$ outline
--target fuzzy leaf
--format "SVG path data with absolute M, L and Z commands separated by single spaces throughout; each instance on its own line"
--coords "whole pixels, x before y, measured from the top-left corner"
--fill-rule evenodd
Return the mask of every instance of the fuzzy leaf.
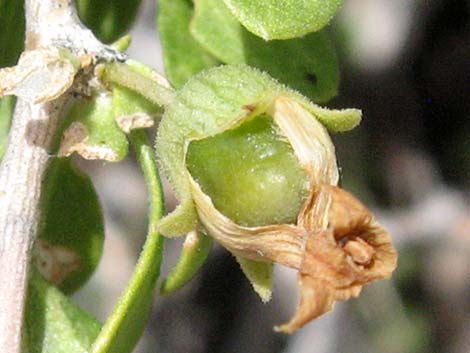
M 261 300 L 265 303 L 271 299 L 273 282 L 273 264 L 265 262 L 259 262 L 251 260 L 241 257 L 236 257 L 237 261 L 240 265 L 243 272 L 248 279 L 251 283 L 256 293 L 260 296 Z
M 43 187 L 43 198 L 41 204 L 43 217 L 39 233 L 40 242 L 35 246 L 36 262 L 42 274 L 66 293 L 71 293 L 83 284 L 91 275 L 98 264 L 101 256 L 104 238 L 104 229 L 103 218 L 98 198 L 89 177 L 77 171 L 68 157 L 63 159 L 54 159 L 47 173 Z
M 309 111 L 331 132 L 344 132 L 349 131 L 353 129 L 358 126 L 362 118 L 362 112 L 357 109 L 352 109 L 332 110 L 321 107 L 317 105 L 305 105 L 304 107 Z
M 328 33 L 324 31 L 307 35 L 302 38 L 287 40 L 274 40 L 267 43 L 244 30 L 245 63 L 266 71 L 275 78 L 292 88 L 297 90 L 315 102 L 325 102 L 337 95 L 340 79 L 339 64 L 334 45 L 330 38 Z
M 135 19 L 141 0 L 77 0 L 77 6 L 79 15 L 82 20 L 95 34 L 102 42 L 110 43 L 116 40 L 128 31 Z
M 25 22 L 24 17 L 24 8 L 23 10 L 24 1 L 12 0 L 0 0 L 0 22 L 1 26 L 0 37 L 0 67 L 11 66 L 16 63 L 23 49 L 24 41 Z
M 92 344 L 100 329 L 100 324 L 92 317 L 87 313 L 77 307 L 62 293 L 55 287 L 42 278 L 43 277 L 34 270 L 30 280 L 25 316 L 26 326 L 25 324 L 24 338 L 25 352 L 32 353 L 80 353 L 87 352 Z
M 311 32 L 317 31 L 324 27 L 331 19 L 338 9 L 342 2 L 341 0 L 287 0 L 283 1 L 277 0 L 224 0 L 225 4 L 237 18 L 249 31 L 266 40 L 279 39 L 288 39 L 303 36 Z
M 195 7 L 194 14 L 190 24 L 190 32 L 199 43 L 213 55 L 225 63 L 231 64 L 244 62 L 244 52 L 243 33 L 244 29 L 222 1 L 216 0 L 194 0 Z
M 169 237 L 177 237 L 188 233 L 194 230 L 197 226 L 197 214 L 194 203 L 189 198 L 176 207 L 174 211 L 164 217 L 158 224 L 158 229 L 164 236 Z
M 210 55 L 194 40 L 189 32 L 189 24 L 192 13 L 192 7 L 189 1 L 185 0 L 160 0 L 158 3 L 158 25 L 161 37 L 163 52 L 163 58 L 165 67 L 165 71 L 171 83 L 176 87 L 180 87 L 193 75 L 207 68 L 217 65 L 218 61 Z
M 334 46 L 327 32 L 314 33 L 298 39 L 265 41 L 247 31 L 230 12 L 223 2 L 216 0 L 196 0 L 194 17 L 191 23 L 191 32 L 199 43 L 216 57 L 225 63 L 232 64 L 244 63 L 261 69 L 317 102 L 323 102 L 329 100 L 337 94 L 339 83 L 339 65 Z

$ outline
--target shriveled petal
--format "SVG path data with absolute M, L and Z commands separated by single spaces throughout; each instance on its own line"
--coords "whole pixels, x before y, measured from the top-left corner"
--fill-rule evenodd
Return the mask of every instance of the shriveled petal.
M 332 309 L 334 302 L 334 297 L 332 288 L 330 286 L 326 286 L 320 281 L 308 275 L 300 274 L 299 277 L 299 284 L 302 289 L 300 303 L 297 311 L 295 315 L 288 323 L 275 327 L 275 331 L 291 334 L 310 321 L 324 313 Z
M 301 327 L 309 321 L 331 310 L 334 302 L 358 296 L 363 285 L 378 279 L 389 278 L 396 266 L 397 254 L 391 243 L 389 235 L 374 219 L 370 212 L 352 195 L 337 187 L 324 185 L 321 190 L 316 200 L 322 202 L 329 196 L 330 204 L 328 211 L 328 225 L 326 229 L 309 229 L 310 235 L 307 241 L 300 271 L 301 300 L 297 311 L 291 321 L 277 328 L 282 332 L 291 333 Z M 312 206 L 311 211 L 317 209 Z

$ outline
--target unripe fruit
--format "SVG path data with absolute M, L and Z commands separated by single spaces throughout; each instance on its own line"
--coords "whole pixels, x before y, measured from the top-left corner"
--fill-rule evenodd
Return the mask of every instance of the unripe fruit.
M 212 137 L 197 141 L 193 141 L 189 146 L 186 159 L 188 170 L 205 193 L 210 196 L 216 208 L 222 213 L 236 223 L 245 226 L 260 226 L 274 224 L 295 223 L 301 207 L 308 195 L 308 176 L 302 168 L 289 143 L 269 116 L 263 115 L 244 123 L 240 126 Z
M 338 187 L 338 171 L 333 143 L 326 129 L 344 131 L 356 126 L 360 119 L 360 111 L 352 109 L 338 111 L 321 108 L 260 72 L 242 65 L 219 67 L 202 73 L 189 80 L 168 106 L 159 127 L 156 145 L 161 164 L 181 204 L 171 214 L 162 219 L 157 226 L 164 235 L 171 236 L 203 230 L 233 254 L 263 301 L 269 300 L 271 293 L 272 262 L 299 270 L 301 301 L 296 313 L 290 321 L 276 329 L 290 334 L 312 319 L 330 310 L 335 302 L 358 296 L 363 285 L 375 280 L 388 277 L 396 266 L 396 253 L 386 232 L 363 205 L 350 194 Z

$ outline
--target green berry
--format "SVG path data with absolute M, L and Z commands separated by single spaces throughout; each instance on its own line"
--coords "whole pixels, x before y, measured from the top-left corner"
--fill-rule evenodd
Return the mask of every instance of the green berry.
M 300 210 L 308 194 L 308 177 L 306 173 L 301 167 L 287 139 L 280 134 L 279 129 L 269 116 L 261 115 L 246 122 L 232 130 L 228 130 L 215 136 L 196 141 L 190 143 L 186 159 L 189 172 L 203 190 L 212 200 L 218 210 L 237 224 L 250 227 L 277 224 L 295 223 Z

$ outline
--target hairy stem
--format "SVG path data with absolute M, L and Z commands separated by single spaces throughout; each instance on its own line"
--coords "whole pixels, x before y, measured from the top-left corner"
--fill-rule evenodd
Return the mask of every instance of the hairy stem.
M 50 160 L 48 153 L 61 115 L 68 99 L 68 92 L 53 101 L 41 103 L 32 103 L 26 100 L 18 99 L 13 118 L 12 126 L 6 151 L 0 167 L 0 266 L 2 278 L 0 282 L 0 352 L 21 353 L 21 334 L 31 251 L 35 239 L 40 217 L 39 202 L 41 195 L 41 184 Z M 89 53 L 95 61 L 102 60 L 122 59 L 119 54 L 101 44 L 79 21 L 72 0 L 25 0 L 26 28 L 26 50 L 55 47 L 64 48 L 78 56 Z

